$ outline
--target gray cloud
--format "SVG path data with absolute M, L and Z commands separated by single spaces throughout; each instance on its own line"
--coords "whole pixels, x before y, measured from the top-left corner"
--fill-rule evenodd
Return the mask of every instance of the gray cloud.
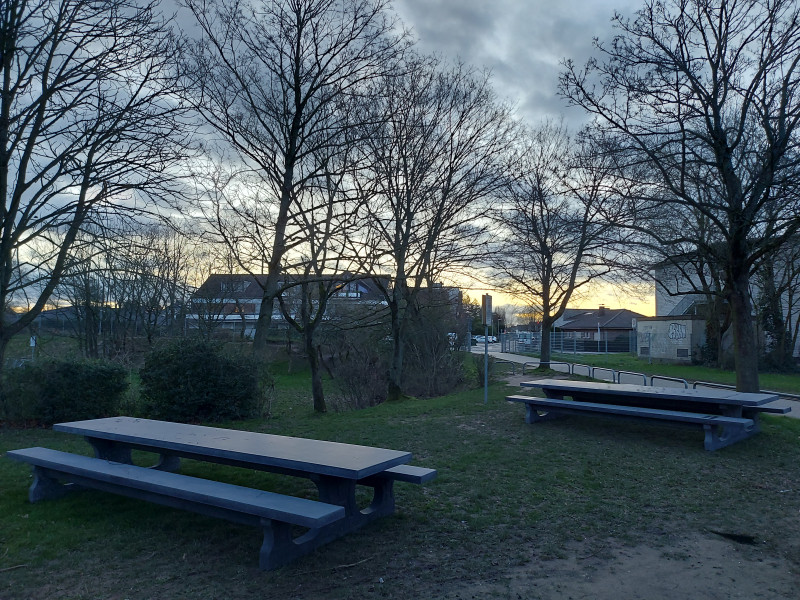
M 580 65 L 592 56 L 592 38 L 609 39 L 613 34 L 611 19 L 615 10 L 631 17 L 642 3 L 638 0 L 395 0 L 395 9 L 406 25 L 412 29 L 423 50 L 454 59 L 458 58 L 478 68 L 488 68 L 493 72 L 494 86 L 500 96 L 515 102 L 523 116 L 530 121 L 563 115 L 570 122 L 576 125 L 585 119 L 576 109 L 570 109 L 557 95 L 557 83 L 563 58 L 570 58 Z

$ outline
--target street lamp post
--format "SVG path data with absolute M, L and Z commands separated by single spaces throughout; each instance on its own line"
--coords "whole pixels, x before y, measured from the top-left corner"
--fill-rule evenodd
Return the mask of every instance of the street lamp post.
M 488 294 L 482 295 L 482 320 L 484 327 L 484 403 L 488 404 L 488 372 L 489 368 L 488 361 L 488 334 L 489 326 L 492 322 L 492 297 Z

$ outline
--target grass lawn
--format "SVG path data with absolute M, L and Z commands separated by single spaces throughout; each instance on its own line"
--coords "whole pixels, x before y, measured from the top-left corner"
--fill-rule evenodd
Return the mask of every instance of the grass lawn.
M 444 598 L 539 597 L 511 592 L 518 570 L 547 564 L 580 548 L 581 556 L 605 556 L 615 548 L 645 544 L 668 551 L 675 541 L 698 532 L 725 531 L 755 538 L 759 555 L 778 558 L 800 570 L 800 540 L 797 535 L 800 491 L 800 420 L 766 416 L 761 435 L 711 454 L 703 450 L 701 430 L 577 417 L 534 425 L 524 424 L 522 407 L 505 402 L 504 396 L 518 389 L 495 383 L 484 406 L 482 388 L 432 400 L 412 399 L 358 411 L 315 415 L 303 379 L 280 383 L 270 419 L 225 424 L 230 427 L 413 451 L 413 464 L 439 469 L 438 479 L 424 486 L 395 484 L 397 513 L 336 541 L 276 572 L 264 573 L 256 568 L 261 533 L 254 529 L 91 490 L 32 505 L 26 501 L 31 469 L 3 457 L 6 450 L 38 445 L 89 454 L 89 446 L 77 437 L 45 430 L 0 430 L 0 599 L 115 598 Z M 184 473 L 312 497 L 314 490 L 306 481 L 187 460 Z

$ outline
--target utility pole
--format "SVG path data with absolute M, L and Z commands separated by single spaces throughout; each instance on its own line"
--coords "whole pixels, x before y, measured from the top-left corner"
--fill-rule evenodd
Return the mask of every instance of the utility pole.
M 489 373 L 488 358 L 488 329 L 492 322 L 492 297 L 488 294 L 482 295 L 482 323 L 484 326 L 484 396 L 484 403 L 488 404 L 488 377 Z

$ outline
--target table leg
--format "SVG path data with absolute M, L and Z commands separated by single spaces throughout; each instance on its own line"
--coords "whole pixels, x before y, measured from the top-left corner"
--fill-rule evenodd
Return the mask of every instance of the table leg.
M 320 501 L 345 507 L 347 515 L 357 511 L 355 496 L 355 481 L 321 475 L 312 477 L 312 481 L 317 485 Z
M 95 452 L 95 457 L 110 461 L 127 464 L 132 464 L 131 447 L 114 441 L 86 436 L 85 439 L 93 448 Z M 180 457 L 173 455 L 161 453 L 159 456 L 159 461 L 150 468 L 166 471 L 175 472 L 180 471 Z
M 376 518 L 393 514 L 395 506 L 393 490 L 393 480 L 386 478 L 371 478 L 358 482 L 373 489 L 373 499 L 366 508 L 360 510 L 356 501 L 356 482 L 352 480 L 326 476 L 315 476 L 311 478 L 318 488 L 320 501 L 344 507 L 346 512 L 344 521 L 346 529 L 353 530 Z
M 127 446 L 119 444 L 109 440 L 89 437 L 84 438 L 94 449 L 96 457 L 106 460 L 126 464 L 132 464 L 131 449 Z

